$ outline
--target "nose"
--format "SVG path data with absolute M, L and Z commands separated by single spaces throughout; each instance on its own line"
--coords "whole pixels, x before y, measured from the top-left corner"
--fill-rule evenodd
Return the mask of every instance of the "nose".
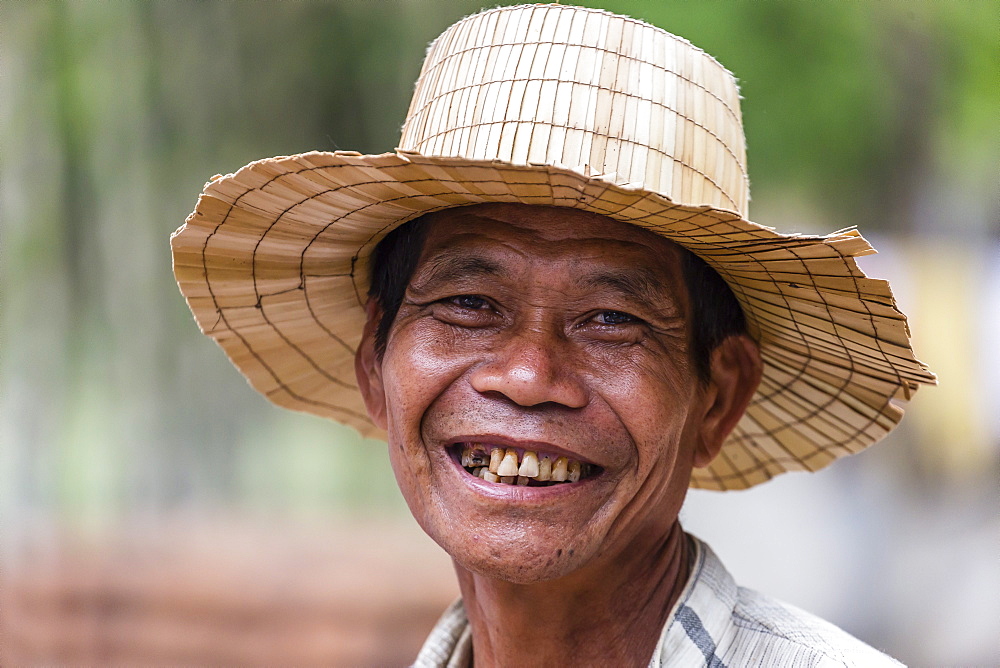
M 481 394 L 498 393 L 520 406 L 529 407 L 552 403 L 571 408 L 583 408 L 588 402 L 588 391 L 577 369 L 570 343 L 559 333 L 536 327 L 526 327 L 515 332 L 509 332 L 502 340 L 496 341 L 487 360 L 475 368 L 471 375 L 471 386 Z

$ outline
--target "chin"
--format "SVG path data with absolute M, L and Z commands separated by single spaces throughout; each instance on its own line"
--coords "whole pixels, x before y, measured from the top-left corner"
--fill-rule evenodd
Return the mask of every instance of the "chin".
M 559 530 L 552 527 L 526 527 L 513 522 L 505 526 L 495 526 L 490 529 L 465 532 L 429 530 L 428 534 L 451 556 L 457 568 L 473 574 L 516 584 L 535 584 L 554 580 L 567 576 L 580 568 L 592 558 L 595 550 L 586 548 L 587 541 L 554 536 Z

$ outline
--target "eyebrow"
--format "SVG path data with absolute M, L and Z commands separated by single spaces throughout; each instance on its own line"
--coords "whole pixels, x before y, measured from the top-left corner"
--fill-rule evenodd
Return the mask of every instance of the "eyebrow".
M 582 284 L 587 287 L 611 289 L 639 302 L 651 306 L 660 307 L 671 296 L 658 276 L 653 272 L 643 268 L 636 268 L 629 271 L 611 271 L 594 273 L 583 277 Z
M 431 283 L 445 283 L 457 280 L 485 276 L 499 276 L 504 272 L 499 264 L 481 255 L 470 255 L 466 253 L 450 252 L 446 250 L 438 255 L 428 259 L 420 283 L 424 285 Z

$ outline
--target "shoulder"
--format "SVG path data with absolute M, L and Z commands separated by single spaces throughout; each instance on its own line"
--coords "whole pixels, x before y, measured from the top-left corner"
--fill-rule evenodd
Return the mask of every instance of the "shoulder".
M 733 644 L 729 647 L 733 663 L 762 665 L 773 664 L 769 659 L 781 659 L 781 665 L 797 666 L 878 668 L 899 667 L 900 663 L 850 635 L 838 627 L 805 611 L 752 590 L 738 587 L 737 600 L 732 613 Z
M 676 662 L 661 661 L 660 665 L 685 665 L 678 660 L 704 657 L 708 666 L 780 666 L 794 668 L 899 668 L 902 664 L 850 635 L 836 626 L 798 608 L 752 590 L 738 586 L 708 546 L 695 539 L 696 561 L 687 590 L 675 608 L 671 633 L 665 635 L 662 658 L 672 657 Z

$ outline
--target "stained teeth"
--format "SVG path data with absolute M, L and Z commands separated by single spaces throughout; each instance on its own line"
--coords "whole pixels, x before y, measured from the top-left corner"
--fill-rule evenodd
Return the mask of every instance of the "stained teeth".
M 486 453 L 480 446 L 466 446 L 462 451 L 461 462 L 462 460 L 462 466 L 468 468 L 484 466 L 486 463 Z
M 568 473 L 568 458 L 561 456 L 556 458 L 555 462 L 553 464 L 551 474 L 551 481 L 562 482 L 567 481 Z
M 504 457 L 504 451 L 502 448 L 494 447 L 491 451 L 489 471 L 496 474 Z
M 502 477 L 518 476 L 518 460 L 516 451 L 513 449 L 507 449 L 499 466 L 497 472 Z
M 528 450 L 524 455 L 520 466 L 518 470 L 518 475 L 527 478 L 534 478 L 538 476 L 539 472 L 539 461 L 536 453 Z
M 536 476 L 536 480 L 541 481 L 549 481 L 551 478 L 552 461 L 550 457 L 544 454 L 539 460 L 538 465 L 538 472 Z
M 570 460 L 564 456 L 540 455 L 535 451 L 525 451 L 522 457 L 518 458 L 518 451 L 513 448 L 490 447 L 477 443 L 463 446 L 461 453 L 462 466 L 472 475 L 489 482 L 523 486 L 552 484 L 566 482 L 576 482 L 595 473 L 595 466 L 576 460 Z

